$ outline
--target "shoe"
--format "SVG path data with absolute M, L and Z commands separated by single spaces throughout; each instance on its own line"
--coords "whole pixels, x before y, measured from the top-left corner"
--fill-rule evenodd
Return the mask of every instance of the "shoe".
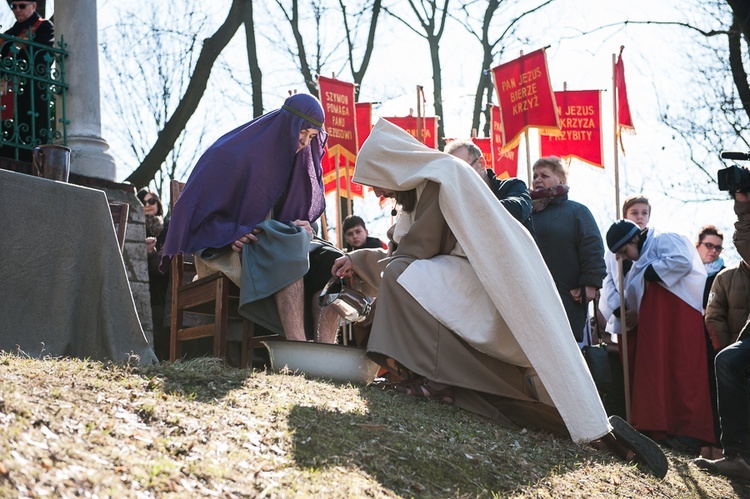
M 668 463 L 666 457 L 660 447 L 652 440 L 635 429 L 619 416 L 614 415 L 609 417 L 609 421 L 613 428 L 613 432 L 616 438 L 627 446 L 633 451 L 638 462 L 649 468 L 654 475 L 661 479 L 666 476 L 668 469 Z
M 693 463 L 698 467 L 711 473 L 750 481 L 750 465 L 740 455 L 714 460 L 710 460 L 703 458 L 693 459 Z
M 453 387 L 445 385 L 438 384 L 423 377 L 416 377 L 393 384 L 393 388 L 397 391 L 423 400 L 434 400 L 443 404 L 450 405 L 454 404 Z

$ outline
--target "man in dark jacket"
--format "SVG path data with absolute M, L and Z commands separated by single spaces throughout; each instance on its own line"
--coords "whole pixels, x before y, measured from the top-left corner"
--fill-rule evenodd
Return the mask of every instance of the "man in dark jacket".
M 475 170 L 491 189 L 495 196 L 511 215 L 526 227 L 530 234 L 534 237 L 534 228 L 531 216 L 532 204 L 527 186 L 522 180 L 515 178 L 501 179 L 497 178 L 493 170 L 488 168 L 481 149 L 471 140 L 454 140 L 447 145 L 444 151 L 466 162 Z
M 750 368 L 750 320 L 748 320 L 734 343 L 729 345 L 718 353 L 715 360 L 717 387 L 718 410 L 721 429 L 721 442 L 724 452 L 724 458 L 716 460 L 699 458 L 694 461 L 697 466 L 715 474 L 750 480 L 750 387 L 748 383 Z M 750 193 L 733 193 L 735 201 L 734 209 L 737 216 L 733 241 L 744 262 L 750 261 Z

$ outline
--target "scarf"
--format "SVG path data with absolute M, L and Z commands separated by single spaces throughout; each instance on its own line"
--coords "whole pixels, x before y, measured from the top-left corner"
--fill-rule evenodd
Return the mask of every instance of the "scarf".
M 545 209 L 553 199 L 567 195 L 570 187 L 564 184 L 561 184 L 556 186 L 529 191 L 532 201 L 532 213 L 536 213 Z
M 715 260 L 711 262 L 704 264 L 708 278 L 716 274 L 724 268 L 724 260 L 720 257 Z

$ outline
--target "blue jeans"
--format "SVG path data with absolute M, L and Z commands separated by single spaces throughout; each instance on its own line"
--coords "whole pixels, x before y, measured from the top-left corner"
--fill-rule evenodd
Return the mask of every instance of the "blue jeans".
M 739 455 L 750 459 L 750 337 L 746 337 L 741 340 L 727 347 L 717 354 L 715 361 L 718 406 L 718 410 L 721 428 L 721 443 L 726 455 L 730 456 Z

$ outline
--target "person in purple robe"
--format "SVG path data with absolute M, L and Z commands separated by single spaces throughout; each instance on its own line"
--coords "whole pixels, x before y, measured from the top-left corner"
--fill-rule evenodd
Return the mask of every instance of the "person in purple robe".
M 339 317 L 331 310 L 317 310 L 317 294 L 329 279 L 332 264 L 342 253 L 332 245 L 315 237 L 312 225 L 325 210 L 321 162 L 327 137 L 323 127 L 324 111 L 319 101 L 311 95 L 295 94 L 286 99 L 283 106 L 233 130 L 218 139 L 199 159 L 174 207 L 160 267 L 164 273 L 172 256 L 179 254 L 193 254 L 203 263 L 226 260 L 235 252 L 242 257 L 229 259 L 242 267 L 239 284 L 243 293 L 257 293 L 250 298 L 241 297 L 241 301 L 266 302 L 260 315 L 246 314 L 242 304 L 239 311 L 267 329 L 283 334 L 290 340 L 304 341 L 316 332 L 315 339 L 322 342 L 335 342 Z M 291 270 L 299 267 L 288 263 L 283 245 L 270 251 L 268 246 L 279 240 L 272 228 L 285 227 L 305 237 L 304 269 L 296 274 Z M 257 289 L 274 289 L 263 280 L 285 283 L 283 287 L 270 293 L 259 293 Z

